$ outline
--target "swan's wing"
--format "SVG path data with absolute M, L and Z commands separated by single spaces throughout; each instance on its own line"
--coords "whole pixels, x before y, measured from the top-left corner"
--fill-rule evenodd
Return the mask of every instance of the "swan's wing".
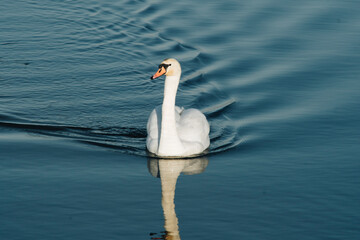
M 180 119 L 178 123 L 178 131 L 180 139 L 184 141 L 191 142 L 196 142 L 201 144 L 204 148 L 204 151 L 209 145 L 209 135 L 210 127 L 205 115 L 196 109 L 188 109 L 181 112 Z
M 158 146 L 158 140 L 160 135 L 161 117 L 161 105 L 160 105 L 153 110 L 150 115 L 147 124 L 147 139 L 146 143 L 147 145 L 147 149 L 151 152 L 156 153 Z
M 206 119 L 205 115 L 196 109 L 189 109 L 185 110 L 182 108 L 176 106 L 175 109 L 176 120 L 178 133 L 180 138 L 184 144 L 189 145 L 186 147 L 190 152 L 190 153 L 194 152 L 198 153 L 204 150 L 208 147 L 210 143 L 209 138 L 209 133 L 210 129 L 208 121 Z M 162 106 L 160 105 L 153 110 L 150 115 L 148 120 L 147 127 L 147 132 L 148 134 L 146 142 L 148 150 L 153 153 L 157 153 L 160 135 L 162 114 L 161 110 Z

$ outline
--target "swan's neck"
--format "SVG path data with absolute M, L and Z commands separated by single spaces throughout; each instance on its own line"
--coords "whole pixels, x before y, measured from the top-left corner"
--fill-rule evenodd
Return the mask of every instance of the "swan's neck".
M 158 155 L 165 156 L 178 156 L 182 154 L 184 150 L 183 146 L 178 135 L 176 124 L 175 111 L 175 102 L 177 90 L 180 78 L 180 74 L 177 76 L 167 76 L 165 80 L 164 97 L 162 107 L 162 113 L 161 128 L 160 141 L 158 151 Z

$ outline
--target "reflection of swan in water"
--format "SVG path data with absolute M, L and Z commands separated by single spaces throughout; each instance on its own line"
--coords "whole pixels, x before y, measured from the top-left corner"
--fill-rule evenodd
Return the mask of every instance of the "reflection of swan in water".
M 163 209 L 165 222 L 164 227 L 166 231 L 164 235 L 160 238 L 151 238 L 154 239 L 167 239 L 180 240 L 180 237 L 177 217 L 176 217 L 174 200 L 175 194 L 176 182 L 181 172 L 187 175 L 199 174 L 204 171 L 208 164 L 208 159 L 201 157 L 203 158 L 185 159 L 148 159 L 148 168 L 150 173 L 155 177 L 160 177 L 161 181 L 162 195 L 162 207 Z

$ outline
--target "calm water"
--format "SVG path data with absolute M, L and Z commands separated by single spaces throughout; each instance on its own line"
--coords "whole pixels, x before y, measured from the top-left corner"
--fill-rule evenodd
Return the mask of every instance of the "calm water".
M 360 127 L 360 18 L 358 1 L 225 1 L 110 1 L 1 0 L 0 8 L 0 239 L 165 239 L 166 235 L 181 239 L 360 239 Z M 162 102 L 163 79 L 149 80 L 163 58 L 176 57 L 182 64 L 183 74 L 176 105 L 199 108 L 205 113 L 211 125 L 211 145 L 209 154 L 203 158 L 186 160 L 163 160 L 147 158 L 145 146 L 147 119 L 152 109 Z

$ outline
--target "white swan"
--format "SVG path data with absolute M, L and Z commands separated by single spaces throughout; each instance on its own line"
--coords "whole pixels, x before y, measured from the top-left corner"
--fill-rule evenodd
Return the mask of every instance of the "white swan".
M 151 113 L 147 125 L 147 147 L 148 151 L 159 156 L 166 157 L 183 157 L 197 155 L 201 153 L 208 148 L 210 144 L 209 136 L 210 126 L 203 113 L 196 109 L 185 109 L 175 106 L 175 102 L 177 90 L 179 84 L 181 73 L 181 68 L 178 61 L 170 58 L 171 59 L 165 59 L 159 66 L 159 70 L 150 79 L 154 79 L 162 75 L 166 74 L 165 83 L 163 104 L 154 109 Z

